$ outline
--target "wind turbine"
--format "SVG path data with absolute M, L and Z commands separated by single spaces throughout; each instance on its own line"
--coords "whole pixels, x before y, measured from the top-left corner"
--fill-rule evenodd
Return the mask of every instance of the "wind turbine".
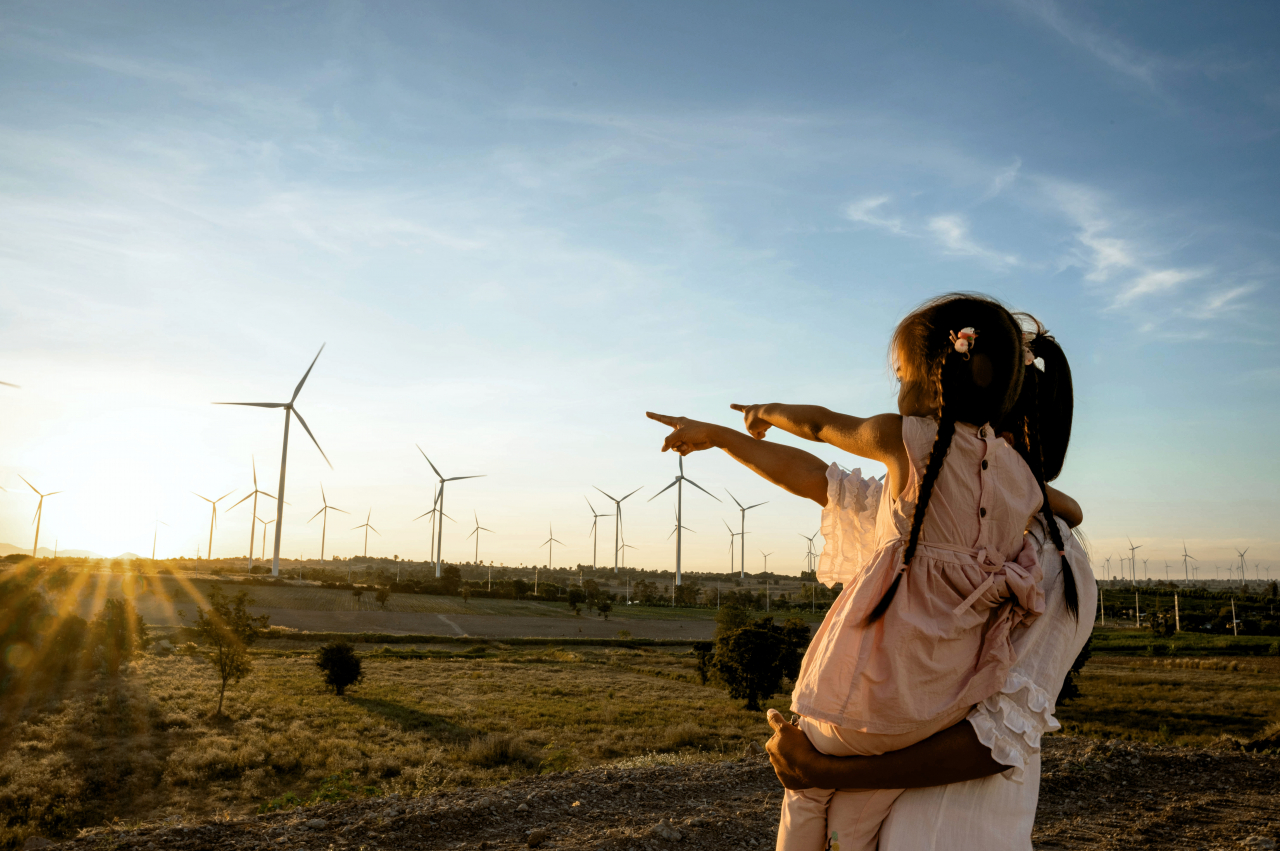
M 378 531 L 370 525 L 369 521 L 371 518 L 371 509 L 370 509 L 367 516 L 366 523 L 352 528 L 354 529 L 365 529 L 364 538 L 364 547 L 363 558 L 367 558 L 367 536 L 369 531 L 371 530 L 376 534 L 381 535 Z
M 767 573 L 767 558 L 774 553 L 766 553 L 761 549 L 761 553 L 764 559 L 764 568 L 763 572 Z
M 452 522 L 456 522 L 438 507 L 440 492 L 439 488 L 436 488 L 433 493 L 433 508 L 413 519 L 415 521 L 424 517 L 431 517 L 431 544 L 429 552 L 429 558 L 434 555 L 437 536 L 437 529 L 436 524 L 438 518 L 448 519 Z
M 588 505 L 593 517 L 593 523 L 589 532 L 593 538 L 593 573 L 597 568 L 597 548 L 598 526 L 598 519 L 601 517 L 613 516 L 612 515 L 596 513 L 589 500 L 584 495 L 584 499 Z
M 815 532 L 812 536 L 805 536 L 801 533 L 797 533 L 808 542 L 806 555 L 808 572 L 816 572 L 813 563 L 813 557 L 817 554 L 814 548 L 814 541 L 821 530 Z
M 1185 574 L 1184 578 L 1189 581 L 1191 577 L 1187 562 L 1190 560 L 1198 560 L 1193 556 L 1192 556 L 1187 552 L 1184 540 L 1183 547 L 1184 574 Z
M 257 520 L 256 515 L 257 496 L 260 494 L 274 500 L 276 497 L 264 491 L 259 490 L 256 475 L 256 461 L 251 455 L 251 462 L 253 473 L 253 482 L 254 488 L 252 492 L 230 507 L 228 511 L 233 509 L 250 498 L 253 497 L 249 557 L 249 561 L 248 565 L 250 574 L 252 572 L 253 562 L 253 557 L 252 550 L 256 535 L 256 530 L 255 525 Z
M 622 514 L 621 503 L 644 487 L 642 486 L 620 498 L 615 498 L 597 487 L 594 488 L 611 500 L 615 502 L 615 545 L 614 549 L 615 555 L 614 564 L 615 576 L 618 572 L 619 552 L 619 547 L 622 540 Z
M 218 404 L 284 409 L 285 419 L 277 503 L 276 527 L 274 539 L 272 570 L 272 576 L 277 577 L 279 573 L 279 566 L 286 473 L 286 465 L 289 429 L 291 415 L 296 417 L 315 445 L 331 470 L 332 466 L 302 416 L 295 406 L 296 399 L 324 348 L 323 343 L 321 348 L 297 385 L 289 402 L 281 403 L 213 403 Z
M 635 545 L 626 544 L 624 540 L 620 548 L 622 552 L 622 567 L 625 568 L 625 549 L 636 549 Z
M 729 550 L 731 562 L 729 574 L 731 575 L 735 568 L 734 563 L 735 553 L 734 549 L 735 545 L 735 539 L 739 533 L 733 531 L 726 521 L 722 521 L 730 535 Z
M 676 566 L 675 585 L 682 585 L 681 559 L 682 543 L 682 486 L 685 481 L 720 503 L 718 498 L 708 492 L 694 481 L 684 476 L 683 469 L 683 456 L 679 456 L 679 473 L 671 483 L 648 500 L 650 502 L 672 487 L 677 487 L 676 527 L 675 532 L 677 544 L 676 549 Z
M 235 490 L 213 500 L 193 492 L 192 493 L 211 505 L 211 521 L 208 546 L 207 558 L 211 560 L 211 550 L 213 531 L 216 524 L 216 509 L 217 503 L 226 498 Z
M 274 519 L 270 520 L 264 520 L 260 518 L 257 518 L 257 522 L 263 525 L 262 545 L 260 551 L 260 552 L 265 559 L 265 540 L 269 525 L 276 522 Z
M 1135 560 L 1136 549 L 1141 548 L 1142 544 L 1137 546 L 1133 545 L 1131 539 L 1127 538 L 1129 543 L 1130 555 L 1130 567 L 1134 582 L 1136 585 L 1136 558 Z
M 548 560 L 548 569 L 550 570 L 553 564 L 552 560 L 553 544 L 560 543 L 564 547 L 564 543 L 555 539 L 551 525 L 549 523 L 549 538 L 542 544 L 548 546 L 549 553 Z M 537 594 L 537 568 L 535 564 L 535 588 L 534 593 Z
M 1245 575 L 1246 566 L 1245 555 L 1251 547 L 1247 547 L 1242 551 L 1238 549 L 1236 550 L 1239 557 L 1242 585 L 1243 588 L 1246 583 L 1246 573 Z
M 42 513 L 43 499 L 49 496 L 55 495 L 62 492 L 41 493 L 28 481 L 20 475 L 19 477 L 38 495 L 39 499 L 37 509 L 33 518 L 33 522 L 36 526 L 35 536 L 35 540 L 33 544 L 32 558 L 36 558 Z
M 155 520 L 155 527 L 153 531 L 153 545 L 151 559 L 154 563 L 155 558 L 156 546 L 158 535 L 158 525 L 170 525 L 163 521 Z M 251 549 L 252 547 L 252 539 L 251 541 Z
M 475 520 L 475 527 L 471 533 L 467 536 L 469 538 L 473 536 L 476 538 L 475 559 L 475 563 L 479 565 L 478 553 L 480 538 L 479 532 L 483 531 L 493 533 L 493 531 L 484 527 L 481 527 L 478 522 L 478 514 L 474 512 Z
M 675 514 L 675 525 L 666 540 L 668 540 L 681 529 L 696 533 L 696 531 L 686 526 L 681 526 L 678 514 L 672 513 Z
M 328 504 L 326 495 L 321 484 L 322 494 L 322 508 L 317 511 L 315 515 L 306 522 L 310 523 L 317 516 L 324 515 L 322 522 L 322 543 L 320 559 L 323 563 L 325 551 L 325 544 L 327 533 L 327 511 L 332 510 L 349 514 L 349 512 Z
M 447 482 L 480 477 L 484 477 L 484 474 L 467 476 L 444 477 L 426 455 L 419 445 L 419 450 L 439 479 L 439 489 L 436 506 L 443 516 L 444 487 Z M 436 578 L 441 578 L 441 562 L 443 527 L 440 523 L 440 530 L 436 540 Z
M 767 504 L 768 501 L 744 507 L 726 488 L 726 493 L 728 493 L 740 510 L 741 516 L 741 530 L 740 528 L 741 542 L 740 551 L 741 555 L 739 569 L 740 567 L 740 578 L 745 578 L 745 513 L 749 510 L 762 505 Z
M 1105 568 L 1104 575 L 1110 575 L 1110 563 L 1113 556 L 1109 555 L 1105 561 Z

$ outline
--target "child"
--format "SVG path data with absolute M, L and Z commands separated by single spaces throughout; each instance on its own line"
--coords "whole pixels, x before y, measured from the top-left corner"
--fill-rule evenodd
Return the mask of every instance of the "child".
M 1045 490 L 1025 461 L 989 424 L 1003 422 L 1019 396 L 1027 355 L 1020 327 L 1004 307 L 981 296 L 948 295 L 925 304 L 897 326 L 890 347 L 900 383 L 899 414 L 860 419 L 809 406 L 733 406 L 744 413 L 747 429 L 758 440 L 772 426 L 885 463 L 889 470 L 873 526 L 867 524 L 868 483 L 831 466 L 817 479 L 822 462 L 801 450 L 765 444 L 747 445 L 735 433 L 697 422 L 650 415 L 676 427 L 663 446 L 683 453 L 718 445 L 770 480 L 824 505 L 824 571 L 846 583 L 807 652 L 792 700 L 802 728 L 819 750 L 835 755 L 874 754 L 907 747 L 964 718 L 973 705 L 998 692 L 1013 661 L 1009 630 L 1035 617 L 1043 607 L 1037 554 L 1022 538 L 1031 516 L 1041 509 Z M 838 844 L 842 851 L 874 849 L 880 824 L 900 790 L 854 791 L 810 790 L 786 793 L 778 842 L 779 851 L 813 851 Z

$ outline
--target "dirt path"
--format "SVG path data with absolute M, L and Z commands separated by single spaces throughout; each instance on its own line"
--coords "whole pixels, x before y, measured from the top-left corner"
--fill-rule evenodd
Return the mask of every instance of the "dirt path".
M 520 849 L 532 846 L 579 851 L 657 851 L 668 848 L 767 851 L 774 845 L 781 792 L 765 758 L 755 756 L 732 762 L 634 768 L 605 768 L 522 779 L 502 787 L 449 791 L 418 799 L 383 798 L 323 805 L 236 821 L 156 824 L 133 830 L 102 829 L 64 844 L 74 849 L 282 849 L 350 849 Z M 1280 829 L 1280 756 L 1221 751 L 1103 744 L 1084 739 L 1054 737 L 1046 741 L 1041 801 L 1033 841 L 1037 849 L 1169 849 L 1253 849 L 1267 851 Z
M 710 640 L 714 635 L 715 623 L 709 620 L 638 620 L 611 616 L 609 620 L 592 615 L 556 617 L 533 617 L 475 614 L 448 614 L 384 611 L 316 611 L 251 607 L 255 614 L 270 614 L 272 625 L 317 632 L 358 632 L 455 636 L 459 634 L 495 638 L 532 637 L 550 638 L 567 637 L 614 638 L 623 629 L 636 638 Z

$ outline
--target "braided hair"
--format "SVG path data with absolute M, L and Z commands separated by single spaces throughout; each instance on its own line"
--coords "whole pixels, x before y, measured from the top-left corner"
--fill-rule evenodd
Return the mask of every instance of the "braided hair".
M 1073 388 L 1069 364 L 1061 347 L 1038 320 L 1028 314 L 1018 314 L 1017 318 L 1029 327 L 1027 345 L 1033 356 L 1044 365 L 1043 371 L 1034 367 L 1027 369 L 1022 392 L 999 429 L 1013 436 L 1013 444 L 1035 475 L 1043 497 L 1041 513 L 1048 533 L 1063 562 L 1064 602 L 1077 621 L 1079 616 L 1078 589 L 1073 567 L 1067 557 L 1062 534 L 1049 503 L 1046 485 L 1061 473 L 1068 448 L 1073 416 Z
M 874 623 L 884 615 L 897 592 L 903 576 L 914 558 L 932 492 L 948 453 L 958 422 L 980 425 L 1003 421 L 1020 396 L 1024 374 L 1022 330 L 1010 312 L 996 300 L 977 294 L 954 293 L 935 298 L 913 311 L 898 326 L 890 342 L 891 360 L 901 381 L 927 386 L 939 410 L 939 424 L 921 482 L 908 539 L 902 553 L 902 563 L 887 591 L 869 614 L 866 623 Z M 975 328 L 978 335 L 971 351 L 957 352 L 953 335 L 963 328 Z

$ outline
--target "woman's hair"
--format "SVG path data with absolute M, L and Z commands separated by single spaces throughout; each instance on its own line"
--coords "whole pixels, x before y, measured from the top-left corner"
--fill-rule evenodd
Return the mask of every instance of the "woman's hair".
M 1046 485 L 1061 473 L 1070 440 L 1073 415 L 1073 388 L 1069 364 L 1063 350 L 1037 319 L 1029 314 L 1019 312 L 1016 316 L 1026 329 L 1026 344 L 1038 365 L 1027 368 L 1022 390 L 1015 404 L 998 427 L 1001 432 L 1011 435 L 1014 448 L 1019 452 L 1035 475 L 1043 496 L 1042 513 L 1047 532 L 1063 560 L 1064 598 L 1069 611 L 1078 619 L 1078 591 L 1073 569 L 1065 555 L 1065 544 L 1049 503 Z
M 896 594 L 903 573 L 913 560 L 932 493 L 954 435 L 956 422 L 978 425 L 1003 422 L 1019 398 L 1025 372 L 1022 329 L 1009 311 L 993 298 L 977 294 L 953 293 L 931 299 L 904 318 L 895 330 L 890 341 L 890 361 L 901 382 L 917 384 L 939 408 L 939 425 L 924 472 L 901 567 L 889 588 L 868 617 L 869 624 L 881 618 Z M 964 328 L 976 332 L 968 351 L 957 351 L 956 338 Z

